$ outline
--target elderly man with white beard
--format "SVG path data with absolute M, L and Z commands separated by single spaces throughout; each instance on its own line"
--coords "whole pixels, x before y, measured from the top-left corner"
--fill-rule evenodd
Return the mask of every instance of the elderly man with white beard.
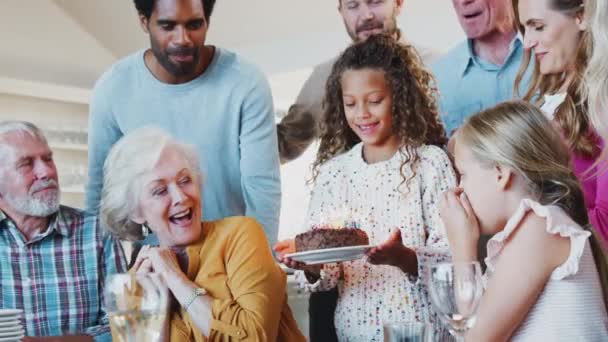
M 23 310 L 23 320 L 26 336 L 88 335 L 99 341 L 111 341 L 108 319 L 103 307 L 103 286 L 105 278 L 112 273 L 123 272 L 126 268 L 124 255 L 119 244 L 100 229 L 96 217 L 88 215 L 80 210 L 60 205 L 60 193 L 57 170 L 53 160 L 53 155 L 42 132 L 31 123 L 18 121 L 0 121 L 0 308 L 13 308 Z

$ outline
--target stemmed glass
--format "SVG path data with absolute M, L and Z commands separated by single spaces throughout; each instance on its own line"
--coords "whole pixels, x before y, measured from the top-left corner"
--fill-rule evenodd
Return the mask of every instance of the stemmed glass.
M 475 323 L 477 310 L 483 293 L 482 272 L 479 262 L 473 262 L 451 263 L 443 263 L 434 265 L 430 267 L 429 288 L 430 297 L 434 308 L 441 320 L 448 324 L 450 333 L 455 337 L 457 341 L 464 341 L 464 336 L 467 330 L 471 328 Z
M 111 275 L 106 282 L 104 292 L 104 298 L 112 332 L 113 341 L 125 342 L 144 341 L 158 341 L 164 324 L 168 305 L 168 291 L 160 274 L 132 274 L 126 273 Z
M 383 324 L 384 336 L 384 342 L 433 342 L 433 327 L 430 323 L 414 322 L 391 322 Z

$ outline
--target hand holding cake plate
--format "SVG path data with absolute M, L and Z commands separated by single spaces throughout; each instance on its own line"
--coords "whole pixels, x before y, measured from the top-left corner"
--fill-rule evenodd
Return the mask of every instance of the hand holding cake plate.
M 330 248 L 293 253 L 286 255 L 285 257 L 304 264 L 307 265 L 319 265 L 338 262 L 349 261 L 359 259 L 366 255 L 366 252 L 374 246 L 371 245 L 362 245 L 358 246 L 353 246 Z
M 284 259 L 295 267 L 306 265 L 318 265 L 360 259 L 373 246 L 369 245 L 369 240 L 367 234 L 362 230 L 358 228 L 343 228 L 339 229 L 331 228 L 319 227 L 305 233 L 300 234 L 296 236 L 295 241 L 296 253 L 286 254 Z M 293 261 L 304 264 L 300 265 L 289 262 Z

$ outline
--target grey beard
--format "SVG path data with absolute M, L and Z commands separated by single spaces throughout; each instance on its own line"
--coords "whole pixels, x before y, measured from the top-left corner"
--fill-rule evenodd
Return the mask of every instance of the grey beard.
M 60 192 L 58 188 L 54 195 L 49 196 L 45 199 L 35 198 L 29 194 L 25 197 L 14 197 L 9 194 L 4 194 L 4 199 L 8 205 L 9 205 L 16 211 L 22 214 L 35 217 L 46 217 L 55 213 L 59 210 L 60 202 Z

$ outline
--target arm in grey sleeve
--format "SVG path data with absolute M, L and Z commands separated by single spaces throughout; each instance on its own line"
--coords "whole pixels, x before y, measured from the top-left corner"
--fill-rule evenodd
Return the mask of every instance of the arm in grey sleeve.
M 304 109 L 302 105 L 295 104 L 290 107 L 286 116 L 282 118 L 281 122 L 277 124 L 278 144 L 281 164 L 291 161 L 299 157 L 308 147 L 313 141 L 316 136 L 316 123 L 312 114 Z
M 290 107 L 287 114 L 277 126 L 278 140 L 281 163 L 286 163 L 299 157 L 320 134 L 319 129 L 320 120 L 323 116 L 322 109 L 322 105 L 325 89 L 325 84 L 329 75 L 331 65 L 326 63 L 315 68 L 301 89 L 295 104 Z
M 262 225 L 271 246 L 277 241 L 281 200 L 280 166 L 279 161 L 272 95 L 268 83 L 264 77 L 260 74 L 258 79 L 248 91 L 241 106 L 241 119 L 240 146 L 241 158 L 240 162 L 241 178 L 241 186 L 246 206 L 246 215 L 256 218 Z
M 105 86 L 98 84 L 95 88 L 90 106 L 88 130 L 88 181 L 86 186 L 85 203 L 86 210 L 91 213 L 97 213 L 100 199 L 103 182 L 103 167 L 105 160 L 110 148 L 122 135 L 122 134 L 116 122 L 111 106 L 112 97 L 104 91 Z

